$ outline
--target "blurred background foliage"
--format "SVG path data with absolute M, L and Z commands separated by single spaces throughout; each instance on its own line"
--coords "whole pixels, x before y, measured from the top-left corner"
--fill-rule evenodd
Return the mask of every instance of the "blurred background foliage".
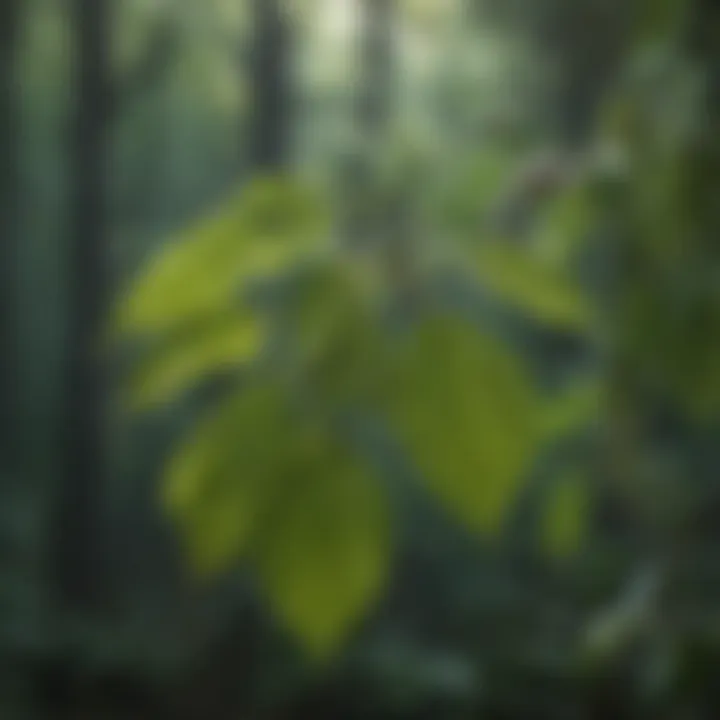
M 0 6 L 0 451 L 0 713 L 3 718 L 163 718 L 184 719 L 405 718 L 715 718 L 720 704 L 715 682 L 720 653 L 720 534 L 720 253 L 720 10 L 711 0 L 6 0 Z

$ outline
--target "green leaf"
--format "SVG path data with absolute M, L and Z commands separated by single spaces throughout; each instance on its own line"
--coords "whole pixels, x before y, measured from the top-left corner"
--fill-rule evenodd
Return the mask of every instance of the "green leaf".
M 542 544 L 547 553 L 554 557 L 563 558 L 573 554 L 580 548 L 586 532 L 590 499 L 589 490 L 582 476 L 575 473 L 561 476 L 552 489 L 544 508 L 542 523 Z
M 602 393 L 603 388 L 599 378 L 595 377 L 590 377 L 582 380 L 573 382 L 557 396 L 552 398 L 544 403 L 542 417 L 543 433 L 547 440 L 552 441 L 565 437 L 588 426 L 598 419 L 601 411 Z
M 263 177 L 256 180 L 247 187 L 243 201 L 244 225 L 256 238 L 266 241 L 272 240 L 282 243 L 315 241 L 328 230 L 328 220 L 326 209 L 318 196 L 307 186 L 290 178 L 276 177 Z
M 386 349 L 387 345 L 379 314 L 373 304 L 375 300 L 350 268 L 332 265 L 318 270 L 310 276 L 293 304 L 291 311 L 299 352 L 307 380 L 319 397 L 334 404 L 351 402 L 356 403 L 375 397 L 385 388 L 387 377 Z
M 589 184 L 579 182 L 577 185 L 564 191 L 543 210 L 538 219 L 530 241 L 533 253 L 540 262 L 562 267 L 571 260 L 582 243 L 594 217 L 594 209 Z
M 442 226 L 457 230 L 464 234 L 468 231 L 474 232 L 483 224 L 487 211 L 497 199 L 516 166 L 515 159 L 506 152 L 497 151 L 491 152 L 484 150 L 480 156 L 472 159 L 461 169 L 459 182 L 454 179 L 449 187 L 443 188 L 439 198 L 436 202 Z M 454 178 L 458 177 L 457 169 L 454 174 Z
M 169 332 L 226 310 L 245 281 L 283 270 L 310 251 L 323 239 L 326 226 L 324 214 L 320 206 L 304 188 L 287 180 L 262 179 L 255 182 L 175 241 L 169 243 L 149 261 L 117 309 L 116 326 L 120 332 L 137 334 Z
M 116 323 L 121 333 L 153 333 L 170 331 L 186 323 L 195 322 L 224 308 L 232 294 L 241 270 L 238 263 L 242 241 L 242 206 L 235 200 L 208 219 L 204 220 L 175 240 L 169 242 L 147 262 L 117 309 Z
M 259 543 L 256 560 L 260 581 L 275 612 L 285 626 L 300 639 L 308 650 L 320 658 L 332 652 L 347 638 L 386 583 L 390 555 L 389 524 L 385 499 L 379 488 L 351 457 L 343 454 L 323 436 L 303 437 L 304 448 L 297 458 L 291 480 Z
M 514 355 L 498 341 L 477 332 L 475 328 L 457 318 L 435 317 L 427 320 L 410 334 L 399 354 L 399 366 L 403 369 L 389 407 L 389 423 L 403 442 L 409 456 L 423 474 L 428 486 L 453 513 L 472 528 L 490 531 L 499 529 L 533 459 L 538 435 L 535 395 L 529 381 Z
M 284 451 L 286 438 L 290 436 L 291 428 L 282 396 L 274 386 L 259 384 L 241 390 L 224 402 L 199 423 L 190 437 L 184 441 L 169 463 L 162 489 L 163 505 L 179 526 L 192 567 L 200 574 L 214 574 L 221 571 L 247 551 L 261 518 L 273 500 L 289 459 Z
M 527 249 L 494 244 L 485 246 L 479 252 L 476 265 L 479 278 L 485 287 L 502 301 L 521 312 L 551 326 L 576 331 L 586 331 L 590 323 L 591 311 L 588 302 L 579 285 L 571 280 L 566 273 L 553 264 L 545 262 L 531 255 Z
M 243 557 L 252 558 L 265 594 L 278 618 L 311 652 L 321 655 L 333 651 L 345 638 L 384 586 L 389 562 L 389 522 L 384 495 L 351 454 L 335 442 L 328 428 L 309 419 L 291 416 L 281 393 L 273 385 L 257 384 L 237 393 L 200 424 L 170 463 L 163 489 L 163 504 L 178 525 L 192 567 L 201 575 L 215 575 Z
M 298 343 L 303 359 L 310 359 L 323 352 L 333 334 L 349 315 L 360 314 L 363 310 L 363 300 L 352 273 L 338 261 L 313 267 L 303 279 L 287 310 L 287 314 L 292 323 L 296 342 Z
M 174 342 L 162 342 L 158 350 L 152 352 L 135 367 L 130 386 L 130 401 L 135 410 L 146 410 L 161 405 L 176 398 L 207 376 L 220 371 L 235 369 L 255 356 L 262 343 L 263 334 L 260 322 L 247 312 L 243 313 L 228 313 L 228 314 L 215 320 L 211 319 L 199 327 L 183 334 Z

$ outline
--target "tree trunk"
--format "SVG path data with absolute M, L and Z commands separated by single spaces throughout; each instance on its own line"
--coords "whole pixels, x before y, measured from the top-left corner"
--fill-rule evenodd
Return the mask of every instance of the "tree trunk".
M 361 37 L 360 75 L 361 81 L 360 90 L 358 95 L 357 118 L 362 133 L 371 138 L 381 133 L 388 123 L 391 114 L 394 70 L 395 64 L 393 54 L 394 44 L 393 35 L 395 20 L 395 0 L 364 0 L 364 11 L 363 26 L 360 31 Z
M 252 0 L 253 19 L 249 79 L 252 115 L 250 120 L 249 151 L 250 166 L 252 171 L 266 173 L 281 171 L 289 162 L 293 107 L 291 92 L 291 29 L 280 0 Z
M 692 8 L 688 41 L 689 51 L 693 57 L 703 68 L 707 85 L 705 118 L 710 155 L 708 159 L 714 171 L 720 171 L 720 140 L 717 129 L 720 118 L 720 5 L 712 0 L 695 0 Z M 712 189 L 716 187 L 717 175 L 706 177 L 710 193 L 713 197 Z M 710 202 L 718 213 L 716 198 L 711 197 Z M 717 221 L 717 214 L 712 218 Z
M 18 111 L 19 101 L 19 86 L 17 72 L 20 23 L 20 0 L 4 0 L 0 5 L 0 293 L 0 413 L 0 475 L 16 471 L 16 455 L 15 428 L 17 424 L 17 389 L 18 385 L 17 278 L 19 175 L 18 161 L 19 125 Z
M 106 421 L 104 365 L 100 353 L 100 338 L 105 316 L 108 281 L 107 265 L 107 137 L 110 92 L 109 81 L 109 5 L 107 0 L 73 0 L 72 21 L 75 32 L 75 102 L 70 141 L 70 193 L 67 224 L 69 261 L 69 287 L 66 407 L 64 418 L 64 463 L 58 500 L 55 547 L 58 554 L 55 561 L 61 603 L 68 609 L 79 612 L 95 609 L 100 600 L 102 586 L 101 501 L 106 468 Z
M 361 148 L 351 148 L 345 160 L 341 178 L 347 198 L 346 216 L 343 220 L 342 233 L 350 248 L 362 248 L 369 239 L 378 234 L 379 209 L 369 202 L 375 181 L 373 163 L 374 156 L 383 151 L 383 144 L 391 115 L 394 68 L 393 50 L 394 46 L 393 29 L 395 14 L 395 0 L 361 0 L 362 17 L 358 31 L 359 41 L 356 60 L 358 82 L 356 87 L 352 110 L 352 120 L 361 143 Z
M 591 0 L 554 0 L 549 5 L 537 30 L 539 44 L 552 60 L 558 74 L 556 103 L 557 111 L 557 123 L 561 141 L 572 149 L 580 150 L 591 140 L 598 111 L 603 102 L 605 93 L 611 88 L 621 67 L 627 51 L 632 45 L 632 14 L 624 0 L 605 0 L 598 2 Z

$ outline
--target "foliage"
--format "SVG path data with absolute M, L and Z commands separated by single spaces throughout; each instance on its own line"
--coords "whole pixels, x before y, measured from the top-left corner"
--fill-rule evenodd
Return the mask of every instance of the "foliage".
M 565 471 L 565 474 L 559 476 L 548 498 L 543 518 L 543 545 L 550 556 L 563 558 L 576 552 L 581 546 L 589 523 L 587 517 L 590 506 L 591 495 L 588 485 L 574 473 Z
M 533 257 L 525 250 L 504 246 L 489 246 L 478 253 L 478 273 L 487 288 L 511 305 L 530 314 L 543 323 L 563 329 L 585 331 L 591 327 L 591 312 L 583 291 L 552 264 Z
M 457 717 L 711 717 L 720 703 L 713 682 L 718 653 L 717 511 L 720 413 L 718 254 L 717 12 L 711 0 L 396 0 L 395 26 L 384 30 L 398 62 L 387 75 L 386 135 L 355 140 L 357 102 L 369 74 L 348 60 L 365 0 L 288 1 L 292 34 L 292 168 L 286 177 L 257 177 L 247 162 L 247 112 L 253 109 L 248 40 L 255 39 L 249 2 L 118 2 L 113 34 L 112 132 L 108 132 L 108 258 L 123 287 L 105 337 L 123 368 L 122 398 L 131 412 L 108 418 L 109 477 L 89 487 L 73 508 L 89 522 L 83 541 L 98 556 L 97 585 L 109 578 L 108 604 L 67 618 L 58 604 L 50 552 L 66 535 L 48 524 L 66 487 L 58 471 L 65 444 L 67 384 L 65 363 L 79 348 L 68 346 L 66 295 L 78 278 L 63 235 L 68 199 L 66 118 L 73 114 L 71 29 L 64 3 L 6 0 L 24 10 L 22 48 L 6 103 L 18 103 L 23 181 L 17 189 L 22 235 L 18 250 L 18 474 L 3 479 L 0 574 L 0 716 L 19 717 L 32 705 L 38 717 Z M 535 150 L 549 161 L 536 173 Z M 82 566 L 68 553 L 67 574 Z M 108 362 L 108 395 L 116 381 Z M 176 54 L 155 50 L 169 41 Z
M 537 436 L 535 427 L 536 411 L 532 388 L 516 359 L 493 338 L 481 335 L 469 325 L 452 317 L 430 316 L 405 341 L 401 361 L 402 373 L 390 404 L 390 417 L 411 457 L 426 477 L 427 483 L 456 515 L 475 529 L 498 531 L 533 456 Z
M 381 292 L 378 283 L 364 284 L 346 270 L 340 253 L 321 249 L 319 214 L 306 200 L 302 184 L 263 181 L 249 186 L 217 217 L 166 250 L 147 269 L 121 306 L 120 329 L 126 333 L 154 331 L 161 340 L 135 382 L 141 401 L 168 400 L 206 375 L 234 364 L 250 368 L 243 382 L 180 446 L 165 479 L 165 504 L 179 524 L 195 568 L 204 573 L 222 570 L 240 556 L 249 556 L 257 567 L 259 579 L 282 621 L 313 649 L 328 649 L 344 636 L 378 592 L 389 563 L 384 495 L 368 464 L 341 431 L 343 412 L 369 412 L 401 446 L 430 489 L 456 517 L 473 528 L 497 534 L 532 465 L 541 434 L 540 403 L 528 372 L 501 340 L 457 317 L 421 308 L 409 327 L 394 332 L 384 319 L 393 304 L 393 293 Z M 502 292 L 528 288 L 520 306 L 543 319 L 578 320 L 577 300 L 553 279 L 534 276 L 519 256 L 505 255 Z M 246 296 L 250 279 L 270 282 L 285 277 L 291 290 L 276 312 L 248 306 L 233 311 L 235 299 Z M 293 281 L 293 270 L 305 257 L 306 273 Z M 498 276 L 497 264 L 489 266 L 485 280 Z M 274 338 L 282 349 L 279 355 L 269 350 Z M 186 327 L 180 336 L 167 333 Z M 375 259 L 383 264 L 383 248 Z

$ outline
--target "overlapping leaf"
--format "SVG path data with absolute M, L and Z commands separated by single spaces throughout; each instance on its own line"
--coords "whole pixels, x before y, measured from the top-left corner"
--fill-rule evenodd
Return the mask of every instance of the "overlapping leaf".
M 308 278 L 308 282 L 301 290 L 291 311 L 297 341 L 306 379 L 313 389 L 325 399 L 334 403 L 361 402 L 375 397 L 385 389 L 388 376 L 386 360 L 387 338 L 383 331 L 378 311 L 359 278 L 349 269 L 338 264 L 320 268 Z
M 354 460 L 340 452 L 323 438 L 319 438 L 299 456 L 292 478 L 259 545 L 256 559 L 260 581 L 278 617 L 314 653 L 323 655 L 335 649 L 355 627 L 384 586 L 390 557 L 389 524 L 384 498 L 379 488 Z
M 259 319 L 246 312 L 229 312 L 182 333 L 176 341 L 161 344 L 159 348 L 141 361 L 134 369 L 130 385 L 130 400 L 134 408 L 140 410 L 156 407 L 178 397 L 208 375 L 221 371 L 237 368 L 254 357 L 262 345 L 263 334 Z
M 383 586 L 389 562 L 388 518 L 383 495 L 354 457 L 334 442 L 328 428 L 308 420 L 299 423 L 287 410 L 284 395 L 270 384 L 257 384 L 239 392 L 198 427 L 193 437 L 186 441 L 170 465 L 164 488 L 164 503 L 180 528 L 191 563 L 200 574 L 217 573 L 243 557 L 252 557 L 263 588 L 280 621 L 314 653 L 327 653 L 335 648 L 367 610 Z
M 290 181 L 263 179 L 243 189 L 239 196 L 228 201 L 212 216 L 203 220 L 186 234 L 168 244 L 150 261 L 118 308 L 116 323 L 122 333 L 158 333 L 171 331 L 186 324 L 196 322 L 223 310 L 231 303 L 243 281 L 288 267 L 298 258 L 323 239 L 325 220 L 322 210 L 310 193 Z
M 260 519 L 271 503 L 289 460 L 283 444 L 291 430 L 283 396 L 271 384 L 259 383 L 239 391 L 201 421 L 189 438 L 185 440 L 169 464 L 163 487 L 163 503 L 182 531 L 189 557 L 197 571 L 212 573 L 223 569 L 246 552 L 257 530 Z

